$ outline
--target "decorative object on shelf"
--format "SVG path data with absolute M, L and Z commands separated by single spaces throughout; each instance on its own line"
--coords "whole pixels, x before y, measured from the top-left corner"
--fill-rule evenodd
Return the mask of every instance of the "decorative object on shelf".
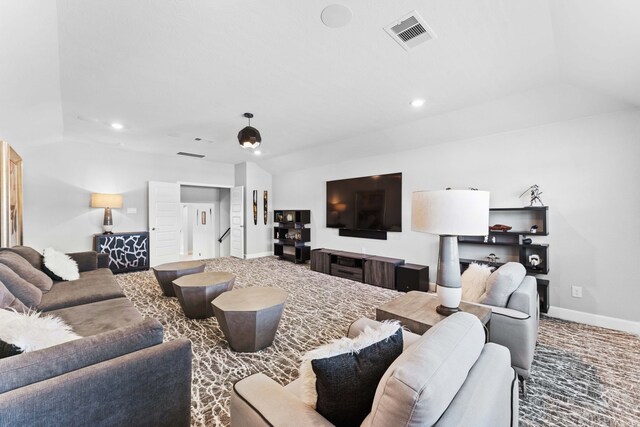
M 104 215 L 103 226 L 104 234 L 112 234 L 113 224 L 111 208 L 122 208 L 122 195 L 116 194 L 92 193 L 91 198 L 91 207 L 96 208 L 104 208 Z
M 534 225 L 530 227 L 530 232 L 536 234 L 538 230 L 538 226 L 536 225 Z
M 293 214 L 289 213 L 287 213 L 286 217 L 286 221 L 289 222 L 293 222 Z
M 533 254 L 528 257 L 528 259 L 529 263 L 533 269 L 537 269 L 537 267 L 541 262 L 541 257 L 537 254 Z
M 265 190 L 263 193 L 263 216 L 264 224 L 267 225 L 268 221 L 268 191 Z
M 412 194 L 412 230 L 440 235 L 439 256 L 436 285 L 440 304 L 437 308 L 438 313 L 446 316 L 458 311 L 461 297 L 461 284 L 457 236 L 486 236 L 489 220 L 489 192 L 468 190 L 444 190 L 440 191 L 417 191 Z
M 257 202 L 258 192 L 257 190 L 253 190 L 253 215 L 254 225 L 257 225 L 257 219 L 258 211 Z
M 491 243 L 496 243 L 496 238 L 495 236 L 491 236 Z
M 486 258 L 488 261 L 489 265 L 495 265 L 496 263 L 500 258 L 493 253 L 490 253 Z
M 508 231 L 512 229 L 512 227 L 507 225 L 501 224 L 496 224 L 488 228 L 492 231 Z
M 249 125 L 242 129 L 238 134 L 238 140 L 241 147 L 254 149 L 261 145 L 261 136 L 259 131 L 255 128 L 251 126 L 251 119 L 255 116 L 251 113 L 244 113 L 243 117 L 247 117 Z
M 529 245 L 527 244 L 532 244 L 532 239 L 530 238 L 525 238 L 522 240 L 522 244 Z
M 283 214 L 280 210 L 280 212 L 276 212 L 274 216 L 275 218 L 275 222 L 282 222 L 283 218 Z
M 7 247 L 22 245 L 23 241 L 23 215 L 22 182 L 22 159 L 8 143 L 0 140 L 0 169 L 2 172 L 0 176 L 0 204 L 2 207 L 0 214 L 0 246 Z
M 538 185 L 534 184 L 522 193 L 519 197 L 523 197 L 528 191 L 530 194 L 530 202 L 529 206 L 536 206 L 534 205 L 544 206 L 542 199 L 540 197 L 541 194 L 543 194 L 540 190 Z
M 301 238 L 301 233 L 295 233 L 295 238 L 296 240 L 300 240 Z

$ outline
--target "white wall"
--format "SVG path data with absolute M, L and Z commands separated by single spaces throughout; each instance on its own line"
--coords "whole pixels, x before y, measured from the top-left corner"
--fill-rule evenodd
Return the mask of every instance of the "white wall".
M 265 256 L 273 253 L 273 234 L 272 211 L 272 175 L 253 162 L 245 162 L 240 164 L 236 165 L 235 173 L 236 183 L 237 186 L 244 185 L 245 213 L 245 258 L 251 258 Z M 258 219 L 257 224 L 254 224 L 253 211 L 253 192 L 256 189 L 258 193 Z M 264 223 L 263 192 L 268 191 L 267 225 Z
M 18 153 L 23 157 L 24 243 L 40 250 L 49 246 L 68 252 L 92 249 L 92 235 L 102 232 L 103 209 L 89 208 L 91 192 L 123 193 L 123 209 L 113 209 L 114 232 L 148 230 L 148 181 L 181 182 L 194 182 L 216 186 L 234 186 L 234 165 L 212 162 L 199 159 L 131 152 L 109 147 L 64 141 L 35 148 L 25 148 Z M 137 213 L 127 213 L 127 208 L 135 208 Z
M 544 193 L 542 197 L 549 210 L 550 235 L 544 239 L 550 244 L 550 298 L 552 306 L 633 321 L 640 321 L 640 288 L 635 277 L 635 265 L 640 257 L 637 247 L 640 237 L 640 109 L 586 118 L 473 139 L 463 140 L 383 156 L 363 157 L 341 163 L 273 176 L 274 206 L 312 210 L 312 247 L 324 247 L 403 258 L 407 261 L 430 265 L 431 281 L 435 281 L 438 248 L 437 237 L 411 231 L 410 202 L 412 192 L 418 190 L 477 187 L 491 192 L 491 206 L 496 207 L 523 206 L 518 196 L 529 186 L 537 183 Z M 325 228 L 325 181 L 330 180 L 403 171 L 403 233 L 389 233 L 387 241 L 340 237 L 337 230 Z M 583 299 L 571 298 L 571 285 L 583 286 Z M 387 143 L 393 147 L 392 135 Z

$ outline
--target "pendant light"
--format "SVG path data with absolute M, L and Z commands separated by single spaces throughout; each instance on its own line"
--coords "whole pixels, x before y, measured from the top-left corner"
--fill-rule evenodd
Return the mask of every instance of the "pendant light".
M 244 113 L 244 117 L 248 118 L 249 125 L 241 130 L 238 134 L 238 140 L 241 147 L 246 148 L 250 148 L 254 149 L 258 147 L 261 143 L 261 136 L 259 131 L 255 128 L 250 126 L 250 121 L 253 117 L 253 113 Z

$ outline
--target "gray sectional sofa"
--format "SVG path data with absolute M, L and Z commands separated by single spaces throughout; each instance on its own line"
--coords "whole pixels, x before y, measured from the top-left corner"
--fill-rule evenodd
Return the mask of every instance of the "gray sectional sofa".
M 35 307 L 38 311 L 59 316 L 82 338 L 44 349 L 0 359 L 0 426 L 77 425 L 106 426 L 188 426 L 190 422 L 191 390 L 191 343 L 186 338 L 163 343 L 163 326 L 155 319 L 144 319 L 124 294 L 110 270 L 106 268 L 106 261 L 95 252 L 69 254 L 79 264 L 80 280 L 54 282 L 50 290 L 43 292 L 41 302 Z M 42 270 L 42 258 L 38 252 L 28 247 L 15 247 L 8 250 L 19 254 L 37 269 Z

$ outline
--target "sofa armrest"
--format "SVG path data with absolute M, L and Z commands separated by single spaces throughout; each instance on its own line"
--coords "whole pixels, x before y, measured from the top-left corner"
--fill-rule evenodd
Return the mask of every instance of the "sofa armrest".
M 537 283 L 535 277 L 531 276 L 525 276 L 525 277 L 520 285 L 511 295 L 507 304 L 507 308 L 513 309 L 527 314 L 538 319 L 539 301 L 537 290 Z
M 2 393 L 42 381 L 98 363 L 162 343 L 163 337 L 163 327 L 156 319 L 146 319 L 138 324 L 71 341 L 51 347 L 2 359 L 0 359 L 0 393 Z
M 80 272 L 95 270 L 98 268 L 98 261 L 97 252 L 93 251 L 85 251 L 81 252 L 71 253 L 66 254 L 73 259 L 78 265 L 79 271 Z
M 97 268 L 109 268 L 109 254 L 105 253 L 98 253 L 97 256 Z
M 491 320 L 490 341 L 504 346 L 508 348 L 511 354 L 511 364 L 520 376 L 528 378 L 535 350 L 538 331 L 538 323 L 537 318 L 529 316 L 525 318 L 520 318 L 512 316 L 507 313 L 497 310 L 493 310 Z
M 269 426 L 282 427 L 315 426 L 334 426 L 312 408 L 304 403 L 277 383 L 263 374 L 258 373 L 243 379 L 234 384 L 231 397 L 231 427 L 240 427 Z
M 188 427 L 190 423 L 191 391 L 191 345 L 188 339 L 183 338 L 133 352 L 38 382 L 4 393 L 0 393 L 1 425 L 29 426 L 44 425 L 135 426 L 165 426 Z

